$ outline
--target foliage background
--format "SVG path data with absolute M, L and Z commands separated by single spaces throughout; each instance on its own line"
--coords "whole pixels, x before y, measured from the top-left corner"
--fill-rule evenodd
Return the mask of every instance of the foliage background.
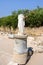
M 23 14 L 25 14 L 23 15 L 28 17 L 26 18 L 25 19 L 25 27 L 32 27 L 30 28 L 34 27 L 38 27 L 43 26 L 43 8 L 37 7 L 37 9 L 31 10 L 26 9 L 24 10 L 13 11 L 12 13 L 13 14 L 5 17 L 0 18 L 0 27 L 3 27 L 5 30 L 6 27 L 10 29 L 11 31 L 11 27 L 14 29 L 18 28 L 17 27 L 18 21 L 17 17 L 18 19 L 18 15 L 22 13 Z

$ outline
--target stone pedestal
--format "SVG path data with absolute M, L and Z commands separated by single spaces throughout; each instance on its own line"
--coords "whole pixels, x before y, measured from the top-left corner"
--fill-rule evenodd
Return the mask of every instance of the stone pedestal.
M 27 55 L 28 51 L 27 46 L 27 36 L 25 35 L 22 36 L 18 35 L 14 37 L 14 45 L 13 58 L 14 62 L 15 62 L 19 64 L 25 64 L 27 59 Z
M 14 41 L 14 51 L 15 51 L 20 54 L 21 53 L 26 53 L 27 51 L 27 38 L 23 37 L 24 36 L 19 36 L 17 39 L 15 36 Z
M 27 35 L 20 35 L 16 34 L 12 37 L 10 37 L 8 38 L 14 39 L 14 43 L 13 54 L 13 59 L 12 63 L 15 62 L 13 63 L 21 64 L 25 64 L 27 60 L 28 49 L 27 48 Z M 10 65 L 14 65 L 12 64 L 7 64 Z

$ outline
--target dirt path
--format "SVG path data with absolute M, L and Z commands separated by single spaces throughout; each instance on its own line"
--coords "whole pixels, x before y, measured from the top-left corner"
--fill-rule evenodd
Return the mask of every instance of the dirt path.
M 34 53 L 31 57 L 27 64 L 25 65 L 43 65 L 43 53 Z

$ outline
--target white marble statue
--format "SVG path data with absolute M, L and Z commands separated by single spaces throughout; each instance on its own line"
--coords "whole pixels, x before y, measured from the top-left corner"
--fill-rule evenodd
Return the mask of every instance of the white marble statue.
M 19 14 L 21 15 L 18 15 L 18 27 L 19 31 L 18 34 L 20 35 L 24 34 L 24 29 L 25 23 L 24 18 L 25 18 L 23 14 Z

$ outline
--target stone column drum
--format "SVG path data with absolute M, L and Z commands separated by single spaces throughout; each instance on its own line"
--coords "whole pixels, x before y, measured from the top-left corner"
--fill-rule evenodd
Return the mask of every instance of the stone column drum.
M 18 35 L 14 37 L 14 47 L 13 51 L 14 49 L 13 54 L 13 58 L 14 62 L 18 63 L 19 64 L 25 64 L 25 63 L 27 59 L 27 55 L 28 51 L 27 46 L 27 36 L 25 35 L 19 36 L 21 35 Z

